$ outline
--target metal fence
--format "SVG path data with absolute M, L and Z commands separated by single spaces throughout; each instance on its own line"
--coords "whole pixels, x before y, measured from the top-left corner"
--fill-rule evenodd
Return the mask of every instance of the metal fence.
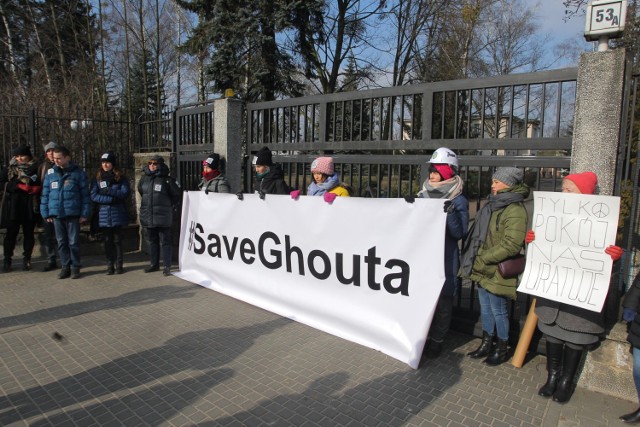
M 57 117 L 39 113 L 33 109 L 21 115 L 0 113 L 0 136 L 1 140 L 0 163 L 6 166 L 11 158 L 13 149 L 22 144 L 29 145 L 35 158 L 43 157 L 43 148 L 48 142 L 53 141 L 65 146 L 71 151 L 73 160 L 87 170 L 98 169 L 100 156 L 107 151 L 111 151 L 115 153 L 118 159 L 118 166 L 128 173 L 133 172 L 133 155 L 135 148 L 136 128 L 133 124 L 120 120 L 117 114 L 104 113 L 79 113 L 73 117 Z
M 305 190 L 310 182 L 310 162 L 319 155 L 327 154 L 333 157 L 342 180 L 352 188 L 353 195 L 363 197 L 400 197 L 417 193 L 426 176 L 426 168 L 422 167 L 435 149 L 445 146 L 458 152 L 472 219 L 490 190 L 491 176 L 496 166 L 514 166 L 524 169 L 526 182 L 534 190 L 557 191 L 561 188 L 561 178 L 569 170 L 575 104 L 577 69 L 572 68 L 546 72 L 434 83 L 309 97 L 251 104 L 247 105 L 247 147 L 249 156 L 265 145 L 275 152 L 274 161 L 281 163 L 290 186 Z M 458 329 L 466 330 L 477 327 L 478 308 L 473 282 L 464 283 L 456 304 Z M 525 316 L 531 301 L 529 296 L 522 294 L 510 307 L 515 331 L 519 331 L 518 322 Z M 252 168 L 247 165 L 245 175 L 246 191 L 251 188 L 254 178 Z

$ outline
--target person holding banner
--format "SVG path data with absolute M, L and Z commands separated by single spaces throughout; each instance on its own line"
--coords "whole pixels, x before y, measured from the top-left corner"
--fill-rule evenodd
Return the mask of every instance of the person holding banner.
M 535 313 L 538 317 L 538 328 L 544 335 L 546 339 L 547 373 L 547 381 L 538 391 L 539 396 L 552 397 L 555 402 L 562 403 L 569 401 L 573 392 L 573 387 L 580 362 L 586 349 L 600 340 L 601 335 L 605 332 L 603 319 L 601 313 L 570 305 L 561 303 L 538 297 L 536 301 Z M 597 184 L 597 175 L 592 172 L 568 174 L 562 181 L 562 193 L 586 194 L 590 195 L 594 194 Z M 622 251 L 620 247 L 611 245 L 605 249 L 605 253 L 609 254 L 614 261 L 620 258 Z M 535 240 L 535 234 L 533 230 L 529 230 L 524 241 L 528 244 Z
M 530 194 L 530 189 L 523 181 L 524 175 L 522 170 L 514 167 L 498 167 L 492 178 L 491 193 L 486 203 L 477 214 L 463 246 L 461 261 L 460 276 L 478 283 L 478 295 L 483 333 L 482 341 L 479 347 L 468 355 L 474 359 L 485 358 L 484 362 L 489 365 L 496 366 L 508 360 L 509 319 L 508 314 L 508 300 L 516 298 L 517 277 L 508 279 L 503 278 L 498 271 L 499 263 L 520 253 L 524 243 L 528 218 L 523 202 Z M 495 333 L 498 339 L 496 344 L 493 343 Z
M 458 291 L 459 285 L 457 274 L 459 266 L 459 254 L 458 243 L 466 234 L 468 227 L 468 201 L 462 193 L 464 183 L 458 173 L 458 159 L 455 153 L 448 148 L 442 147 L 434 152 L 431 158 L 427 163 L 429 167 L 429 177 L 423 184 L 422 190 L 418 193 L 418 197 L 436 199 L 446 199 L 445 206 L 447 214 L 446 229 L 444 250 L 445 274 L 445 281 L 440 294 L 425 347 L 424 355 L 428 358 L 436 358 L 441 354 L 443 341 L 450 328 L 453 309 L 453 300 Z
M 290 189 L 284 180 L 284 174 L 280 166 L 273 163 L 272 158 L 272 153 L 268 147 L 264 147 L 255 154 L 252 162 L 255 168 L 256 176 L 255 190 L 262 198 L 264 194 L 279 194 L 284 195 L 290 193 Z
M 230 187 L 228 181 L 221 172 L 220 165 L 220 155 L 216 153 L 212 153 L 203 161 L 202 166 L 203 164 L 202 178 L 197 187 L 206 194 L 210 192 L 219 193 L 230 193 Z
M 163 263 L 163 275 L 170 276 L 172 244 L 171 230 L 174 212 L 178 212 L 182 199 L 182 190 L 174 178 L 169 175 L 169 169 L 161 155 L 155 155 L 148 161 L 148 166 L 144 168 L 143 173 L 138 185 L 138 191 L 141 196 L 141 203 L 139 215 L 140 224 L 146 229 L 150 259 L 150 266 L 143 271 L 147 273 L 159 271 L 160 249 L 162 249 Z
M 348 189 L 340 181 L 338 174 L 335 170 L 333 158 L 329 157 L 319 157 L 314 160 L 311 165 L 311 171 L 313 180 L 307 190 L 307 195 L 312 196 L 322 196 L 327 203 L 331 203 L 337 197 L 350 197 Z M 300 190 L 292 190 L 291 195 L 292 199 L 297 199 L 300 194 Z
M 637 315 L 640 310 L 640 272 L 635 278 L 630 288 L 627 292 L 623 300 L 623 320 L 628 322 L 628 333 L 627 340 L 631 343 L 633 356 L 633 377 L 639 401 L 640 399 L 640 317 Z M 620 418 L 629 424 L 640 424 L 640 407 L 637 410 L 631 413 L 620 416 Z

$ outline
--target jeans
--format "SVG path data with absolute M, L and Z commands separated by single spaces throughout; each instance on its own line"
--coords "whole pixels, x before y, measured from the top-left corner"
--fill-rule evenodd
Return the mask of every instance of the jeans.
M 80 254 L 79 243 L 80 223 L 78 217 L 73 217 L 69 218 L 54 218 L 54 222 L 56 237 L 58 244 L 58 250 L 61 262 L 62 268 L 68 268 L 70 267 L 75 270 L 80 268 Z
M 633 346 L 633 376 L 634 382 L 638 396 L 640 402 L 640 349 Z
M 496 329 L 498 338 L 503 341 L 507 341 L 509 337 L 508 298 L 495 295 L 478 286 L 478 295 L 481 311 L 481 319 L 483 331 L 492 336 L 494 335 L 494 328 Z

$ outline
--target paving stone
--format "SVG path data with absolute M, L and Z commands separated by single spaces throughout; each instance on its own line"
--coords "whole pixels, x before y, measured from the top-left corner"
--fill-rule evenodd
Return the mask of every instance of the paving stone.
M 85 276 L 76 283 L 59 283 L 54 275 L 42 274 L 37 281 L 20 279 L 24 273 L 0 276 L 0 425 L 138 426 L 143 425 L 176 426 L 184 425 L 215 426 L 399 426 L 494 425 L 524 426 L 619 425 L 618 415 L 636 409 L 637 402 L 618 401 L 580 388 L 563 408 L 536 395 L 544 375 L 544 356 L 537 356 L 520 370 L 506 364 L 493 368 L 466 356 L 480 341 L 454 332 L 449 335 L 442 358 L 425 361 L 417 371 L 387 356 L 181 280 L 141 273 L 147 262 L 143 254 L 128 254 L 131 265 L 123 276 L 104 276 L 102 258 L 86 257 Z M 50 338 L 55 330 L 65 336 L 62 342 Z

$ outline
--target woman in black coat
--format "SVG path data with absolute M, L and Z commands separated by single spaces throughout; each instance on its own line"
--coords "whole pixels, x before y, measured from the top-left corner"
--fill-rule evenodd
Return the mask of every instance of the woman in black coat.
M 141 226 L 146 230 L 149 248 L 150 266 L 144 271 L 148 273 L 158 271 L 159 267 L 160 248 L 162 248 L 163 262 L 163 274 L 166 276 L 170 275 L 172 248 L 171 230 L 174 211 L 178 212 L 181 203 L 182 191 L 174 178 L 169 175 L 169 169 L 160 155 L 154 155 L 149 162 L 138 185 L 138 191 L 141 196 L 141 204 L 139 217 Z
M 39 218 L 39 197 L 42 187 L 38 170 L 39 165 L 33 158 L 29 146 L 23 145 L 13 151 L 13 157 L 10 162 L 9 167 L 3 170 L 0 176 L 0 189 L 5 191 L 2 217 L 5 219 L 7 229 L 4 241 L 4 259 L 2 271 L 9 272 L 12 268 L 12 258 L 20 228 L 23 230 L 23 270 L 31 270 L 31 258 L 35 242 L 34 233 L 35 226 Z
M 631 343 L 633 356 L 633 377 L 638 397 L 640 402 L 640 316 L 637 315 L 640 310 L 640 272 L 635 278 L 632 285 L 626 294 L 623 300 L 623 320 L 629 322 L 629 331 L 627 339 Z M 632 424 L 636 424 L 640 423 L 640 407 L 637 410 L 631 413 L 623 415 L 620 417 L 625 423 Z

